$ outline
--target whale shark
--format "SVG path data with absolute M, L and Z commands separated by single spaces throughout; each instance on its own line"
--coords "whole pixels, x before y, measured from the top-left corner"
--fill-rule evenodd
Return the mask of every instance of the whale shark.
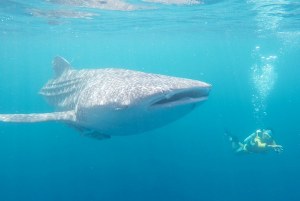
M 39 92 L 54 109 L 55 112 L 47 113 L 13 114 L 0 114 L 0 122 L 30 123 L 52 121 L 62 122 L 70 125 L 80 131 L 83 135 L 99 139 L 105 139 L 114 136 L 128 135 L 141 133 L 161 127 L 180 118 L 191 111 L 201 103 L 207 100 L 211 88 L 210 84 L 201 81 L 164 75 L 148 73 L 126 69 L 114 68 L 83 69 L 75 70 L 67 60 L 62 57 L 58 56 L 53 59 L 52 65 L 54 73 L 54 77 L 47 82 Z

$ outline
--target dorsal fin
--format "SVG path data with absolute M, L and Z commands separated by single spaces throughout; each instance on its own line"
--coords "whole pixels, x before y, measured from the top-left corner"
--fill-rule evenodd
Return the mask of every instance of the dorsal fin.
M 67 70 L 71 69 L 71 65 L 70 64 L 67 60 L 62 57 L 58 56 L 57 56 L 53 59 L 52 66 L 53 64 L 53 69 L 56 77 L 58 77 L 64 72 Z

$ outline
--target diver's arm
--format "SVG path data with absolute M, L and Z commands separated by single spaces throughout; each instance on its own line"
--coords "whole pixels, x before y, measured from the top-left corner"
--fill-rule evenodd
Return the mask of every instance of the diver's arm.
M 272 143 L 267 145 L 267 147 L 271 148 L 272 149 L 276 152 L 278 152 L 278 153 L 283 151 L 283 149 L 282 145 L 275 144 L 277 143 L 273 140 Z
M 256 134 L 257 133 L 252 133 L 252 134 L 248 136 L 248 137 L 244 139 L 244 143 L 247 143 L 254 138 L 255 138 Z
M 248 143 L 249 141 L 254 140 L 259 137 L 259 135 L 263 132 L 259 129 L 257 130 L 246 138 L 244 141 L 244 143 Z
M 282 145 L 272 144 L 270 145 L 268 145 L 268 147 L 273 149 L 274 151 L 279 153 L 283 151 L 283 146 Z
M 266 145 L 269 147 L 273 147 L 271 148 L 278 147 L 282 147 L 282 146 L 277 144 L 274 139 L 270 144 Z
M 273 144 L 269 144 L 260 142 L 262 141 L 258 141 L 256 142 L 258 147 L 262 149 L 269 148 L 269 149 L 273 149 L 275 152 L 280 153 L 283 151 L 283 147 L 280 145 L 275 144 L 277 143 Z

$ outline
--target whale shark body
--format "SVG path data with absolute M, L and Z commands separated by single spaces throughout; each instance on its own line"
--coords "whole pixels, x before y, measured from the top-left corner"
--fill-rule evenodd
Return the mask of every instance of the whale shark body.
M 28 123 L 48 121 L 60 121 L 71 125 L 79 130 L 86 136 L 102 139 L 117 135 L 128 135 L 142 133 L 160 127 L 177 119 L 191 111 L 200 103 L 207 99 L 210 91 L 211 85 L 204 82 L 188 79 L 173 77 L 130 70 L 113 68 L 76 70 L 71 67 L 70 63 L 61 57 L 55 57 L 53 61 L 54 78 L 48 81 L 40 91 L 50 105 L 54 106 L 56 112 L 50 113 L 14 114 L 0 114 L 0 122 L 23 122 Z

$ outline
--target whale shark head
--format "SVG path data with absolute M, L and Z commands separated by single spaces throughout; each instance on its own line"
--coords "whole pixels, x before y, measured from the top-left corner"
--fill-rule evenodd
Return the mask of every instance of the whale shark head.
M 102 69 L 98 76 L 94 76 L 93 78 L 82 92 L 77 108 L 77 121 L 85 127 L 92 128 L 103 134 L 114 135 L 126 135 L 140 133 L 160 127 L 177 119 L 188 113 L 198 105 L 207 99 L 210 91 L 211 85 L 200 81 L 154 74 L 151 74 L 135 71 L 119 69 Z

